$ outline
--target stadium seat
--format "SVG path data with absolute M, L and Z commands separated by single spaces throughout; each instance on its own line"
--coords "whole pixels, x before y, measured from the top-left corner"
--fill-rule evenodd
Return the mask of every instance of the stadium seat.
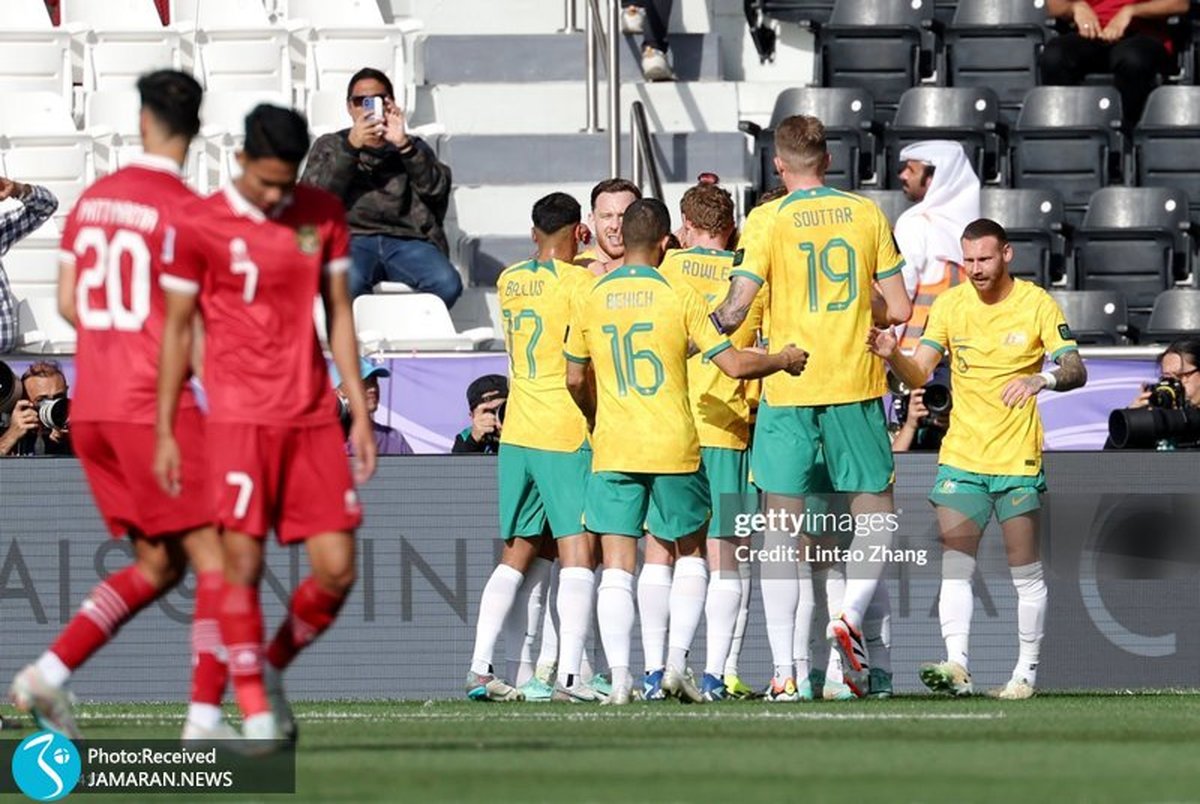
M 909 2 L 894 0 L 837 0 L 828 23 L 818 31 L 819 78 L 823 86 L 867 88 L 871 91 L 877 104 L 890 108 L 895 106 L 904 92 L 918 83 L 923 75 L 922 54 L 923 34 L 934 29 L 932 0 L 913 0 Z
M 1121 160 L 1123 139 L 1120 130 L 1122 116 L 1120 95 L 1111 87 L 1046 87 L 1033 88 L 1027 94 L 1010 141 L 1010 169 L 1012 186 L 1017 188 L 1054 189 L 1061 193 L 1068 208 L 1080 209 L 1096 190 L 1122 177 Z
M 200 167 L 200 182 L 199 191 L 205 192 L 217 189 L 229 181 L 238 171 L 234 155 L 244 140 L 244 119 L 254 107 L 262 103 L 285 106 L 291 106 L 291 98 L 276 92 L 252 91 L 218 91 L 205 93 L 201 111 L 201 119 L 204 123 L 199 136 L 203 143 L 204 162 Z
M 750 123 L 741 124 L 742 130 L 754 137 L 758 175 L 754 177 L 757 188 L 764 189 L 774 183 L 774 130 L 786 117 L 800 114 L 816 116 L 825 124 L 828 147 L 833 157 L 826 179 L 827 184 L 842 189 L 854 190 L 876 174 L 875 133 L 873 126 L 874 103 L 869 91 L 857 88 L 794 88 L 785 90 L 777 97 L 768 129 L 761 129 Z
M 998 132 L 999 104 L 996 94 L 985 88 L 918 87 L 907 91 L 901 98 L 894 120 L 885 130 L 885 144 L 882 170 L 886 185 L 891 188 L 898 187 L 899 154 L 903 147 L 916 141 L 936 139 L 954 140 L 961 143 L 981 182 L 1001 174 L 1001 139 Z
M 172 23 L 182 30 L 209 29 L 249 29 L 274 27 L 262 0 L 173 0 Z
M 0 92 L 52 92 L 61 96 L 69 105 L 73 97 L 70 36 L 65 32 L 53 30 L 24 30 L 8 27 L 0 22 Z
M 988 0 L 959 3 L 952 23 L 945 35 L 948 85 L 959 87 L 987 87 L 996 93 L 1003 108 L 1015 111 L 1020 107 L 1026 92 L 1037 84 L 1038 57 L 1050 31 L 1044 0 Z
M 1200 209 L 1200 87 L 1188 86 L 1163 86 L 1155 90 L 1149 97 L 1141 119 L 1135 130 L 1133 156 L 1136 181 L 1139 186 L 1158 186 L 1177 187 L 1187 192 L 1192 210 Z
M 1172 289 L 1163 292 L 1156 298 L 1143 341 L 1152 340 L 1159 342 L 1168 342 L 1184 335 L 1200 335 L 1200 290 L 1192 289 Z
M 78 24 L 86 29 L 123 30 L 142 30 L 162 27 L 162 22 L 153 0 L 60 0 L 60 18 L 63 25 Z
M 1124 296 L 1118 290 L 1089 290 L 1083 291 L 1055 290 L 1050 293 L 1061 309 L 1072 333 L 1080 344 L 1126 345 L 1130 343 L 1131 330 L 1129 326 L 1128 313 Z
M 1014 260 L 1009 269 L 1013 275 L 1028 279 L 1046 288 L 1065 278 L 1066 239 L 1064 234 L 1065 214 L 1061 196 L 1053 190 L 1008 189 L 988 188 L 981 191 L 980 206 L 981 217 L 992 219 L 1004 226 L 1014 250 Z
M 1082 290 L 1109 289 L 1122 291 L 1138 325 L 1143 322 L 1158 294 L 1171 287 L 1177 275 L 1183 277 L 1190 267 L 1191 238 L 1186 195 L 1181 191 L 1168 188 L 1145 188 L 1111 187 L 1099 190 L 1092 197 L 1082 224 L 1074 236 L 1074 261 L 1075 287 Z
M 751 0 L 747 5 L 750 12 L 770 18 L 788 22 L 810 23 L 816 25 L 828 23 L 836 0 Z
M 355 323 L 359 339 L 364 351 L 371 352 L 383 350 L 466 351 L 474 350 L 476 346 L 494 337 L 494 333 L 490 326 L 458 333 L 443 302 L 432 294 L 417 293 L 413 294 L 371 294 L 358 297 L 353 304 Z
M 58 311 L 57 291 L 55 285 L 31 286 L 23 287 L 24 297 L 20 299 L 18 307 L 18 349 L 25 352 L 67 354 L 75 352 L 76 334 L 75 327 L 61 317 Z
M 3 268 L 18 296 L 23 285 L 56 284 L 58 277 L 58 260 L 60 249 L 59 241 L 45 237 L 35 238 L 31 237 L 19 243 L 2 256 Z
M 278 92 L 291 100 L 293 96 L 293 72 L 288 53 L 288 32 L 281 26 L 272 24 L 262 3 L 257 0 L 176 0 L 177 26 L 185 32 L 183 40 L 183 65 L 192 71 L 208 90 Z
M 337 28 L 377 27 L 386 24 L 376 0 L 339 0 L 335 4 L 325 0 L 282 0 L 281 4 L 288 21 L 304 20 L 310 27 Z
M 856 193 L 875 202 L 882 210 L 893 226 L 898 218 L 908 207 L 912 206 L 913 202 L 909 200 L 901 190 L 860 190 Z
M 55 217 L 66 217 L 84 187 L 94 179 L 91 138 L 77 131 L 65 101 L 61 96 L 48 92 L 0 94 L 0 175 L 18 178 L 22 181 L 44 185 L 56 195 L 60 203 Z
M 347 109 L 347 103 L 346 94 L 343 87 L 341 91 L 329 90 L 308 92 L 306 96 L 306 112 L 314 137 L 333 131 L 348 127 L 351 123 Z
M 159 27 L 147 30 L 112 30 L 94 29 L 87 32 L 83 38 L 82 71 L 82 84 L 86 91 L 134 88 L 138 76 L 155 69 L 164 68 L 177 68 L 181 67 L 180 35 L 172 30 Z
M 5 0 L 0 6 L 0 30 L 7 31 L 49 31 L 54 28 L 44 0 Z

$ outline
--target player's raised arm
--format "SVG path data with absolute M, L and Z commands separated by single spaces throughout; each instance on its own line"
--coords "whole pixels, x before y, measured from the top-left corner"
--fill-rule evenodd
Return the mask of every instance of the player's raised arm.
M 731 333 L 739 327 L 745 319 L 762 284 L 747 276 L 741 275 L 736 275 L 731 278 L 729 290 L 724 300 L 712 315 L 713 322 L 722 333 L 727 334 Z
M 867 350 L 887 361 L 895 375 L 911 388 L 919 388 L 924 386 L 942 357 L 943 352 L 929 342 L 923 339 L 916 353 L 911 357 L 905 355 L 900 351 L 895 333 L 890 329 L 881 329 L 873 326 L 868 332 L 866 343 Z
M 321 293 L 326 315 L 330 350 L 336 367 L 343 380 L 343 389 L 351 409 L 352 423 L 349 436 L 352 447 L 356 483 L 365 483 L 375 472 L 377 450 L 359 367 L 358 345 L 353 318 L 352 306 L 347 276 L 348 258 L 343 261 L 333 260 L 325 267 L 321 285 Z

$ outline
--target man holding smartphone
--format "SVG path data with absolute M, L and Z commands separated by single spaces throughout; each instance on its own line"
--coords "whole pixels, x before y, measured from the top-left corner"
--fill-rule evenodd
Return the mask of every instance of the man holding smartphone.
M 313 145 L 301 180 L 332 192 L 344 202 L 351 231 L 353 264 L 349 278 L 352 297 L 370 293 L 374 284 L 384 280 L 405 283 L 418 292 L 433 293 L 450 308 L 462 292 L 462 279 L 448 259 L 448 244 L 442 225 L 448 206 L 451 187 L 451 169 L 439 161 L 429 144 L 407 133 L 405 112 L 395 101 L 392 83 L 382 71 L 364 67 L 349 79 L 347 105 L 353 126 L 318 138 Z

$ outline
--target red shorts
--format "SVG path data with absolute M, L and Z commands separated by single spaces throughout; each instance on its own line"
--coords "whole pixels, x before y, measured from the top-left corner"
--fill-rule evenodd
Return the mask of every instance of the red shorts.
M 236 423 L 209 423 L 208 431 L 210 483 L 216 503 L 217 520 L 225 529 L 263 538 L 274 527 L 279 542 L 285 544 L 301 541 L 320 533 L 353 531 L 361 524 L 362 516 L 339 423 L 306 427 L 273 426 Z
M 181 454 L 181 494 L 174 498 L 162 490 L 152 472 L 156 446 L 155 426 L 151 424 L 83 421 L 72 423 L 72 441 L 103 519 L 115 538 L 132 531 L 148 538 L 179 535 L 212 523 L 214 518 L 208 486 L 204 418 L 196 407 L 179 410 L 175 426 L 175 435 Z

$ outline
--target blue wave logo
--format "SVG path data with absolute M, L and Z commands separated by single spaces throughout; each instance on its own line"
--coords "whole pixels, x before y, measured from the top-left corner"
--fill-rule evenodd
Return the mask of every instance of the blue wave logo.
M 74 790 L 80 779 L 82 768 L 79 752 L 69 739 L 52 731 L 41 731 L 24 739 L 18 746 L 13 756 L 11 766 L 14 780 L 21 791 L 32 800 L 47 802 L 61 800 Z

